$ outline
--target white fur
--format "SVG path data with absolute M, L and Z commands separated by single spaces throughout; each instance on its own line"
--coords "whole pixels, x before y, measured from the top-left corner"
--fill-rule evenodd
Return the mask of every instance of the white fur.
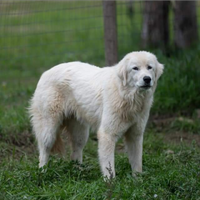
M 97 130 L 98 140 L 98 149 L 100 165 L 103 175 L 110 178 L 115 176 L 114 159 L 115 142 L 122 136 L 124 136 L 130 163 L 133 171 L 142 172 L 142 151 L 143 135 L 153 100 L 153 94 L 156 88 L 157 82 L 163 70 L 163 65 L 161 65 L 153 54 L 142 51 L 140 52 L 133 52 L 126 55 L 116 66 L 101 68 L 89 64 L 78 62 L 71 62 L 58 65 L 43 73 L 39 81 L 31 102 L 30 109 L 31 120 L 33 128 L 38 144 L 40 156 L 40 161 L 39 166 L 42 167 L 48 162 L 48 158 L 52 149 L 62 150 L 61 145 L 60 132 L 64 127 L 70 135 L 72 147 L 72 153 L 71 158 L 82 163 L 82 151 L 87 141 L 90 127 Z M 142 88 L 144 84 L 143 76 L 151 77 L 150 88 L 146 89 Z M 152 69 L 146 69 L 150 64 Z M 138 70 L 133 69 L 137 65 Z

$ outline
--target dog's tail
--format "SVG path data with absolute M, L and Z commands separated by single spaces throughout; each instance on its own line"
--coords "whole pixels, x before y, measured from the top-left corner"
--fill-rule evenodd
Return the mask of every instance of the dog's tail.
M 57 133 L 57 137 L 53 147 L 52 146 L 51 153 L 55 154 L 59 154 L 63 155 L 65 150 L 63 141 L 61 137 L 61 136 L 60 132 L 58 135 Z

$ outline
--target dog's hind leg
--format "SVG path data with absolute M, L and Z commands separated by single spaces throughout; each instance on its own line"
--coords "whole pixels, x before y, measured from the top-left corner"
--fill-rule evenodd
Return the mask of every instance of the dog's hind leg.
M 71 153 L 71 159 L 80 163 L 82 163 L 83 152 L 83 148 L 84 148 L 87 142 L 89 135 L 89 126 L 81 123 L 74 118 L 69 120 L 68 120 L 66 125 L 69 136 L 70 141 L 72 150 Z
M 41 120 L 34 124 L 33 122 L 33 126 L 34 130 L 38 144 L 39 152 L 39 167 L 42 167 L 48 162 L 49 156 L 54 145 L 57 140 L 58 136 L 57 136 L 59 128 L 59 124 L 57 121 L 57 120 L 50 119 L 46 119 L 42 118 Z

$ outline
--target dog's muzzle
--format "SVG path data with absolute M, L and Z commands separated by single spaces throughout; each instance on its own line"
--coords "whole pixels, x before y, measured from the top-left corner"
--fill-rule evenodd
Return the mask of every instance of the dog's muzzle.
M 143 81 L 144 81 L 144 85 L 140 86 L 142 87 L 140 88 L 147 89 L 151 87 L 151 77 L 147 76 L 144 76 Z

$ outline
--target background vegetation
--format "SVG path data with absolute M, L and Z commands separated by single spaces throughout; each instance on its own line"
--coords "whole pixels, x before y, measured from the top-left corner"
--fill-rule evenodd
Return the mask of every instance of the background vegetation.
M 131 177 L 131 171 L 124 151 L 122 140 L 118 144 L 116 150 L 116 164 L 117 178 L 109 183 L 104 182 L 99 169 L 97 154 L 97 143 L 96 136 L 92 134 L 84 152 L 84 165 L 69 162 L 69 150 L 65 159 L 53 157 L 44 172 L 38 169 L 38 161 L 35 141 L 32 135 L 28 116 L 26 110 L 41 73 L 58 63 L 79 60 L 104 67 L 104 52 L 102 12 L 100 4 L 93 3 L 93 12 L 83 8 L 88 5 L 84 2 L 45 2 L 26 3 L 20 2 L 12 4 L 1 4 L 0 9 L 2 16 L 0 20 L 0 41 L 1 45 L 0 54 L 1 59 L 0 74 L 0 199 L 155 199 L 200 199 L 200 176 L 199 172 L 200 160 L 200 114 L 199 110 L 200 100 L 200 44 L 196 45 L 190 49 L 179 51 L 171 47 L 169 55 L 165 55 L 158 49 L 147 49 L 157 55 L 160 62 L 165 64 L 165 72 L 159 82 L 149 124 L 145 134 L 144 149 L 144 172 L 135 178 Z M 141 49 L 140 44 L 140 34 L 142 18 L 140 2 L 135 7 L 133 18 L 127 15 L 125 4 L 118 4 L 118 28 L 119 54 L 121 59 L 128 52 Z M 81 9 L 72 9 L 76 5 Z M 174 36 L 171 32 L 171 41 Z M 44 10 L 53 12 L 41 12 Z M 66 12 L 65 8 L 70 8 Z M 200 12 L 198 7 L 198 17 Z

